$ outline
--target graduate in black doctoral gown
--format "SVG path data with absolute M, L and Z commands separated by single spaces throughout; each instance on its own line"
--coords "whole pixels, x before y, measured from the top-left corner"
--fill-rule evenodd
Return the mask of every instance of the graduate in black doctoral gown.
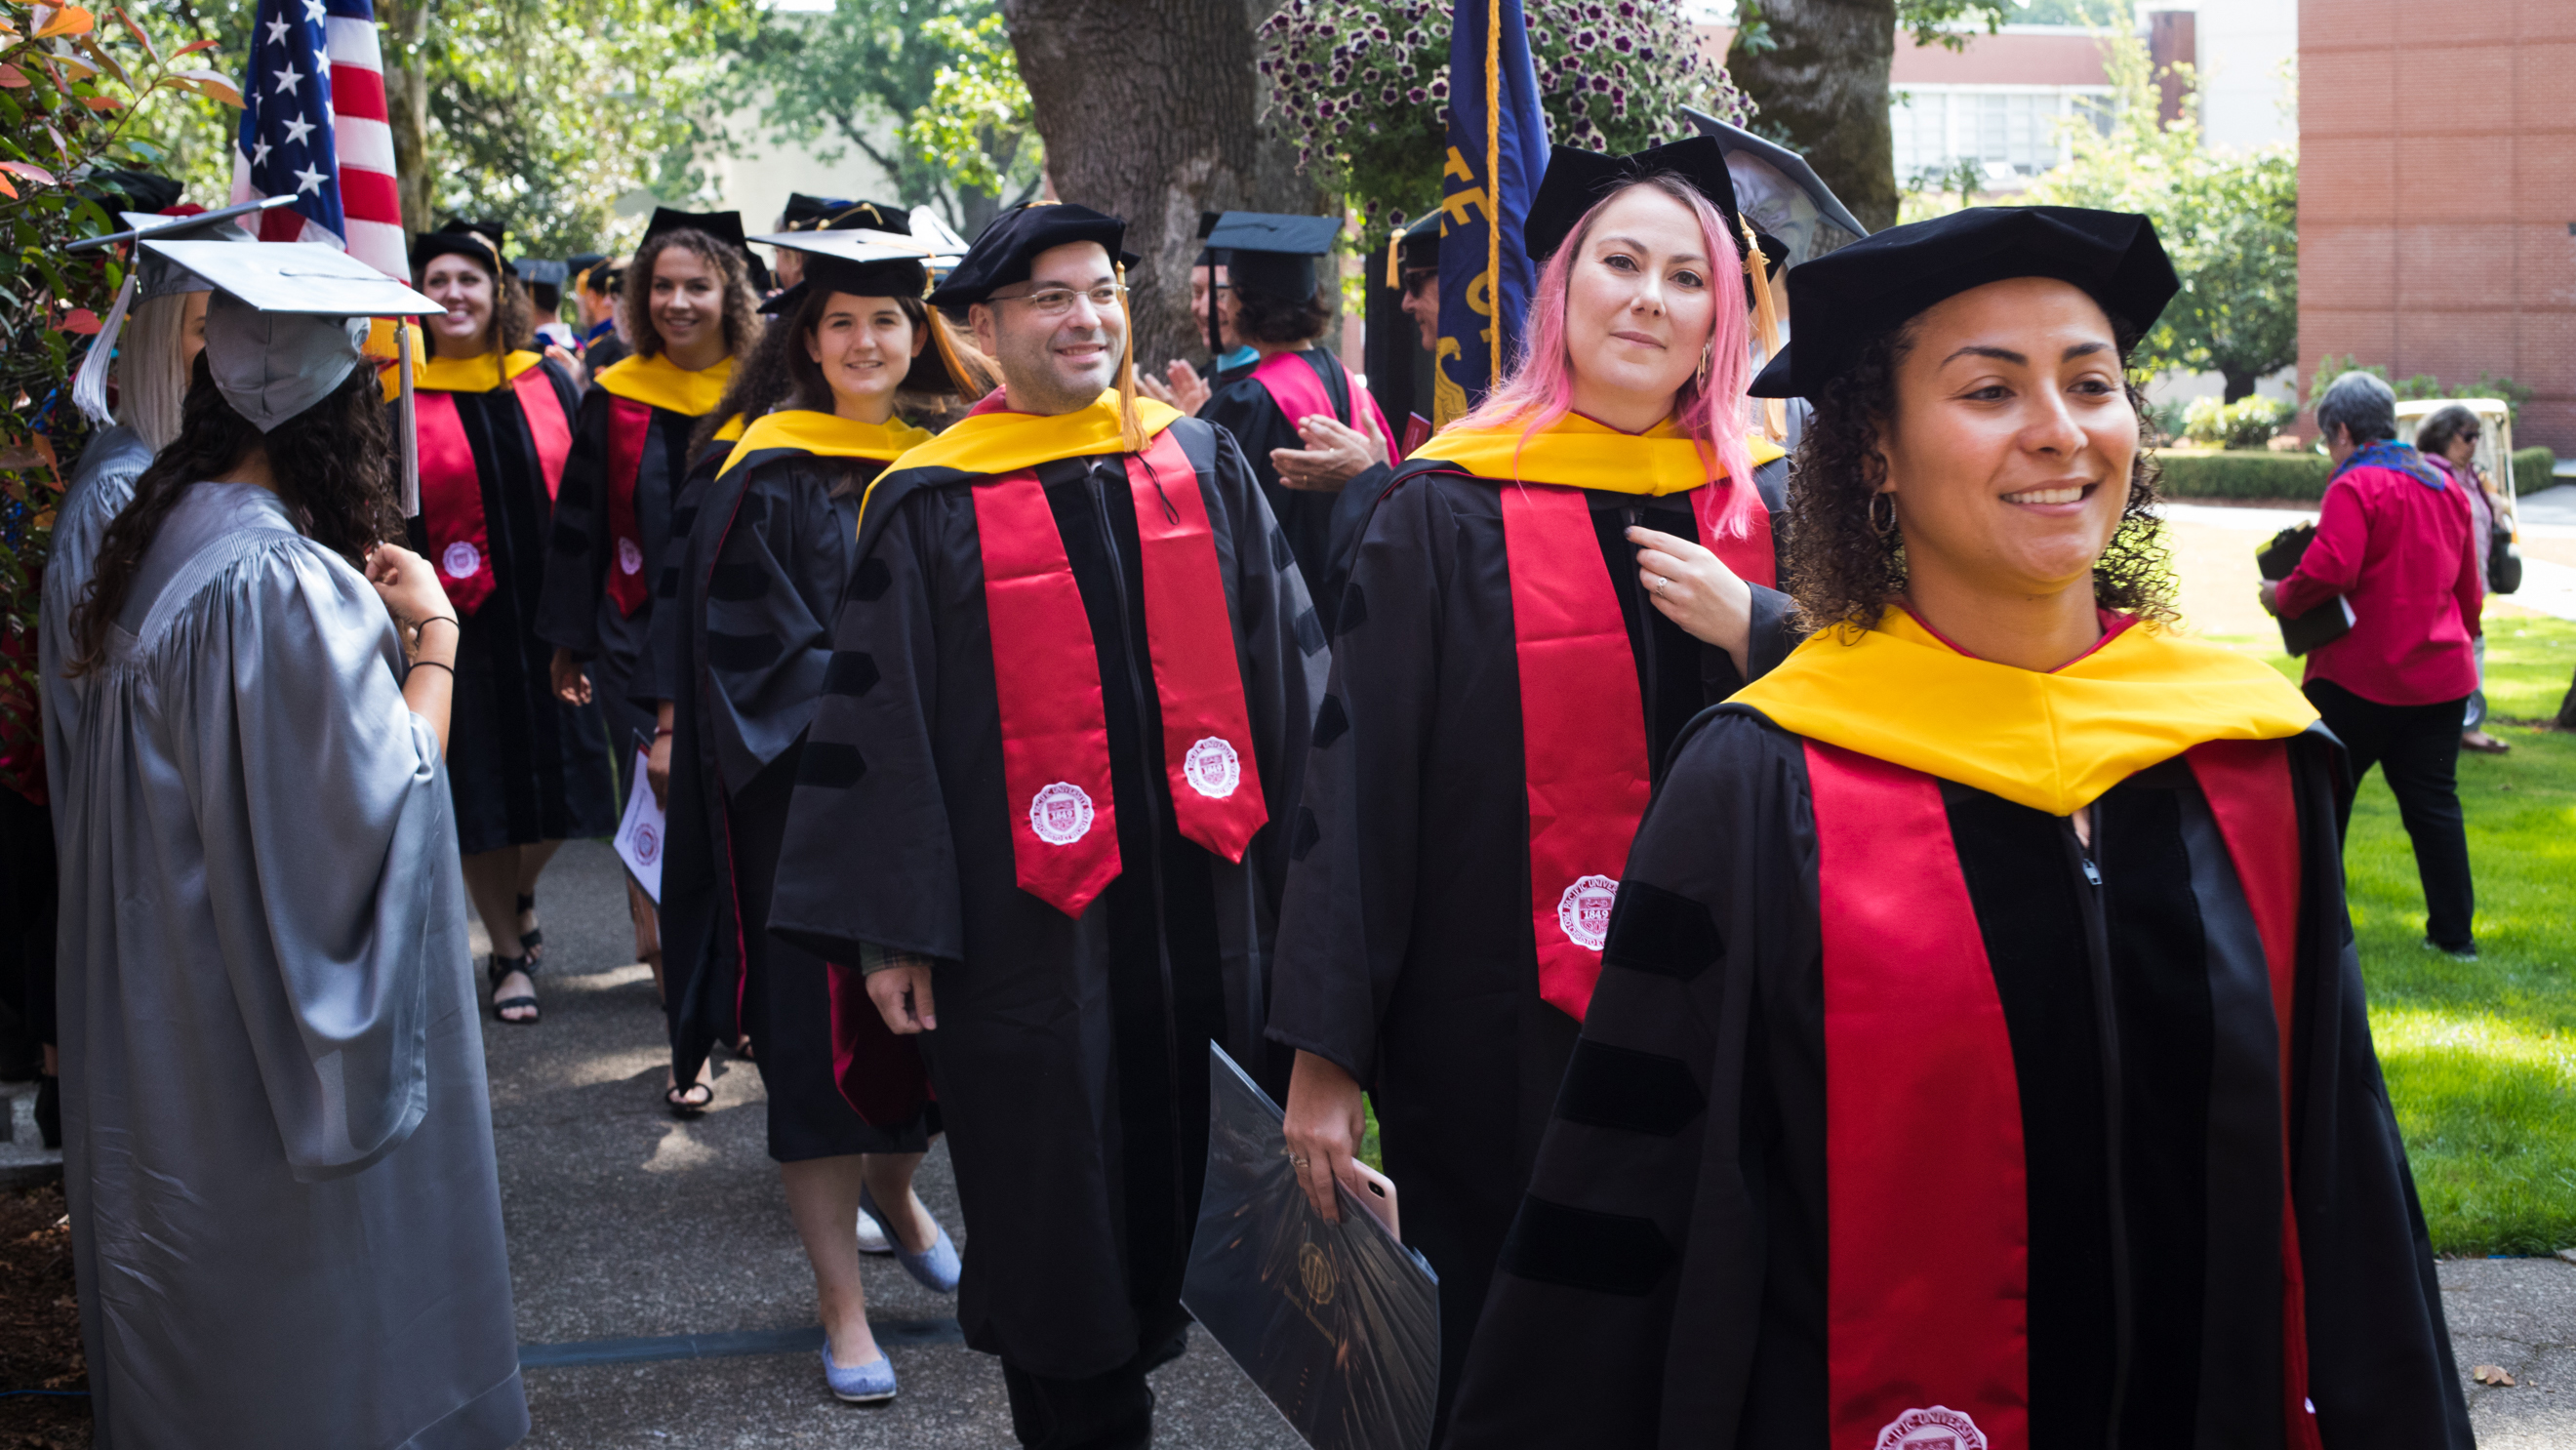
M 896 461 L 867 491 L 822 704 L 803 747 L 769 930 L 835 963 L 836 1018 L 875 1003 L 898 1034 L 918 1033 L 932 1070 L 969 1230 L 959 1316 L 968 1344 L 1001 1357 L 1017 1432 L 1028 1445 L 1144 1445 L 1151 1428 L 1147 1371 L 1181 1352 L 1187 1316 L 1177 1303 L 1205 1165 L 1209 1042 L 1257 1067 L 1287 817 L 1325 669 L 1325 641 L 1293 561 L 1242 457 L 1224 432 L 1133 394 L 1117 220 L 1072 204 L 1035 204 L 1001 214 L 929 302 L 968 310 L 978 347 L 997 360 L 1006 385 L 945 433 Z
M 664 566 L 677 490 L 691 467 L 690 442 L 698 418 L 717 406 L 738 355 L 756 339 L 760 325 L 739 220 L 735 213 L 692 214 L 660 209 L 623 276 L 621 310 L 633 354 L 595 373 L 582 405 L 560 489 L 536 630 L 555 649 L 550 672 L 558 696 L 575 705 L 597 700 L 607 721 L 608 747 L 620 781 L 627 781 L 638 745 L 651 743 L 654 717 L 635 703 L 632 680 L 649 659 L 652 587 Z M 663 961 L 653 903 L 630 879 L 629 900 L 639 958 L 652 967 L 659 991 Z
M 1455 1404 L 1452 1445 L 1896 1450 L 2178 1446 L 2466 1450 L 2471 1441 L 2424 1226 L 2370 1038 L 2335 837 L 2340 748 L 2277 672 L 2175 632 L 2127 348 L 2178 287 L 2146 217 L 2058 208 L 1980 208 L 1878 234 L 1791 273 L 1799 333 L 1756 386 L 1814 399 L 1793 488 L 1792 578 L 1819 634 L 1685 734 L 1637 837 L 1609 924 L 1605 965 Z
M 1527 359 L 1485 405 L 1419 449 L 1374 509 L 1342 600 L 1332 686 L 1320 709 L 1282 928 L 1270 1035 L 1298 1051 L 1287 1128 L 1318 1211 L 1332 1215 L 1332 1173 L 1349 1174 L 1365 1087 L 1372 1094 L 1408 1240 L 1440 1275 L 1446 1406 L 1600 963 L 1601 925 L 1639 814 L 1686 722 L 1788 652 L 1787 599 L 1776 591 L 1770 519 L 1782 503 L 1779 453 L 1743 431 L 1748 362 L 1744 267 L 1725 168 L 1713 143 L 1695 139 L 1621 159 L 1558 148 L 1529 222 L 1529 252 L 1546 261 L 1533 298 Z
M 1209 253 L 1224 260 L 1231 330 L 1257 357 L 1250 367 L 1219 375 L 1196 415 L 1229 431 L 1242 448 L 1313 592 L 1328 633 L 1349 549 L 1398 457 L 1394 436 L 1369 392 L 1359 386 L 1322 338 L 1333 319 L 1319 288 L 1316 259 L 1328 254 L 1342 227 L 1337 218 L 1231 212 L 1222 214 L 1206 238 Z
M 422 520 L 429 558 L 463 622 L 449 767 L 466 886 L 495 948 L 487 971 L 497 1018 L 532 1023 L 539 1014 L 525 969 L 543 945 L 534 910 L 538 877 L 564 839 L 609 835 L 617 822 L 604 730 L 597 704 L 571 705 L 556 697 L 549 680 L 551 649 L 534 628 L 546 574 L 546 534 L 572 444 L 578 392 L 566 366 L 530 350 L 529 313 L 517 290 L 507 286 L 499 226 L 454 224 L 419 236 L 411 253 L 416 285 L 450 309 L 424 328 L 430 354 L 416 381 Z
M 698 1073 L 714 1042 L 748 1036 L 765 1090 L 769 1144 L 818 1284 L 829 1386 L 847 1401 L 891 1398 L 896 1378 L 868 1328 L 853 1221 L 868 1200 L 908 1271 L 939 1293 L 956 1288 L 955 1249 L 913 1192 L 911 1179 L 938 1121 L 915 1040 L 890 1035 L 871 1007 L 853 1025 L 872 1031 L 843 1072 L 837 1063 L 829 969 L 824 959 L 765 931 L 795 779 L 832 660 L 830 620 L 853 570 L 859 496 L 888 461 L 933 436 L 897 416 L 904 399 L 987 390 L 989 367 L 963 353 L 920 299 L 929 277 L 917 251 L 821 232 L 781 250 L 800 257 L 799 281 L 766 305 L 777 319 L 739 369 L 716 415 L 751 419 L 721 465 L 681 511 L 694 517 L 674 546 L 676 589 L 656 604 L 657 652 L 673 693 L 654 704 L 671 736 L 662 909 L 674 1060 L 675 1108 L 705 1103 Z

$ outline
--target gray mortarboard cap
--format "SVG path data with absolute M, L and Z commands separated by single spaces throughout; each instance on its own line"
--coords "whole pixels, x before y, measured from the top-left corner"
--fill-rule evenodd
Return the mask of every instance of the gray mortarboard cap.
M 126 225 L 154 241 L 190 241 L 250 243 L 256 239 L 243 228 L 238 217 L 227 216 L 210 219 L 204 215 L 177 217 L 154 214 L 128 212 L 119 214 Z M 210 290 L 212 285 L 193 273 L 150 252 L 142 252 L 135 261 L 139 276 L 135 300 Z
M 1243 212 L 1225 212 L 1205 236 L 1205 246 L 1228 267 L 1228 283 L 1239 292 L 1246 284 L 1261 292 L 1292 300 L 1310 298 L 1316 289 L 1315 259 L 1330 252 L 1343 227 L 1340 218 Z
M 361 364 L 368 318 L 443 314 L 444 306 L 336 248 L 312 243 L 159 242 L 146 237 L 140 247 L 205 278 L 216 294 L 207 310 L 205 352 L 213 380 L 228 403 L 264 433 L 311 408 L 338 387 Z
M 1742 214 L 1761 233 L 1785 243 L 1785 256 L 1771 258 L 1794 266 L 1833 250 L 1833 243 L 1818 235 L 1819 223 L 1827 223 L 1856 239 L 1871 235 L 1828 188 L 1805 158 L 1792 150 L 1687 105 L 1681 109 L 1700 133 L 1716 141 L 1723 151 Z
M 805 258 L 803 281 L 769 299 L 760 309 L 767 314 L 791 313 L 813 287 L 857 296 L 922 297 L 926 290 L 931 265 L 955 266 L 959 254 L 937 255 L 929 244 L 901 234 L 865 229 L 784 232 L 755 237 L 750 240 L 800 253 Z
M 103 426 L 111 420 L 106 391 L 107 375 L 132 304 L 157 298 L 211 290 L 210 284 L 183 267 L 138 249 L 131 263 L 127 279 L 71 382 L 73 403 L 95 423 Z M 139 212 L 119 213 L 129 233 L 137 240 L 147 237 L 220 243 L 251 243 L 254 237 L 241 226 L 242 208 L 184 216 Z

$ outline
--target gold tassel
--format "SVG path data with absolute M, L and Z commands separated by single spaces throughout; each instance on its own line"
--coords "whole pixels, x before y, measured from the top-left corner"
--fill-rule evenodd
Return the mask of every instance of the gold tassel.
M 1393 289 L 1401 286 L 1400 251 L 1406 225 L 1399 215 L 1391 232 L 1388 250 L 1386 276 L 1386 287 Z
M 1755 304 L 1756 339 L 1761 346 L 1766 363 L 1779 352 L 1779 319 L 1775 300 L 1758 238 L 1750 222 L 1738 216 L 1746 247 L 1746 271 L 1752 282 Z M 1774 443 L 1785 443 L 1787 433 L 1784 400 L 1764 399 L 1763 410 L 1766 432 Z
M 1148 442 L 1137 411 L 1132 310 L 1129 306 L 1124 263 L 1116 263 L 1116 276 L 1119 287 L 1119 303 L 1126 328 L 1117 386 L 1123 449 L 1129 453 L 1142 452 Z

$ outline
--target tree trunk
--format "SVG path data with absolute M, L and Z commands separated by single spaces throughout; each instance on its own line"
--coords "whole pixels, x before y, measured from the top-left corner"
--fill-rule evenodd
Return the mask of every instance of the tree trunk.
M 1242 209 L 1317 215 L 1329 202 L 1296 168 L 1293 148 L 1272 139 L 1258 122 L 1254 30 L 1277 0 L 1002 0 L 1002 8 L 1058 197 L 1127 219 L 1126 247 L 1142 260 L 1128 272 L 1140 370 L 1204 351 L 1189 307 L 1188 268 L 1199 247 L 1197 221 L 1200 210 Z
M 417 235 L 436 226 L 431 213 L 434 191 L 428 140 L 428 81 L 424 41 L 432 10 L 439 0 L 379 0 L 377 8 L 385 73 L 389 119 L 396 164 L 398 195 L 407 248 Z
M 2576 681 L 2571 681 L 2570 689 L 2562 699 L 2562 703 L 2553 721 L 2554 727 L 2561 730 L 2576 731 Z
M 1889 79 L 1898 36 L 1895 0 L 1762 0 L 1760 9 L 1774 47 L 1754 54 L 1738 38 L 1726 60 L 1734 82 L 1756 103 L 1755 128 L 1798 149 L 1857 220 L 1874 231 L 1893 225 L 1898 217 L 1898 195 L 1893 166 Z

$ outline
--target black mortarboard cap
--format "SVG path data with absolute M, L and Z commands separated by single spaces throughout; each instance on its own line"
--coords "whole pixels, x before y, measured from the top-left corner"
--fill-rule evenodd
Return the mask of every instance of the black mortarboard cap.
M 1870 234 L 1829 189 L 1804 157 L 1788 148 L 1686 105 L 1682 112 L 1703 135 L 1716 142 L 1725 154 L 1731 171 L 1740 168 L 1772 172 L 1802 195 L 1818 216 L 1858 238 Z M 1780 229 L 1784 219 L 1770 216 L 1739 188 L 1739 208 L 1753 213 L 1757 227 L 1767 231 Z M 1799 244 L 1794 242 L 1788 250 L 1795 253 Z
M 1443 213 L 1436 209 L 1404 228 L 1398 245 L 1399 267 L 1404 272 L 1435 270 L 1439 267 L 1439 251 Z
M 1330 252 L 1343 227 L 1339 218 L 1235 211 L 1223 213 L 1205 239 L 1208 250 L 1220 254 L 1228 270 L 1229 284 L 1240 292 L 1245 286 L 1289 301 L 1310 298 L 1317 288 L 1315 259 Z
M 571 269 L 566 261 L 524 257 L 516 260 L 513 265 L 518 275 L 533 286 L 562 286 L 568 279 Z
M 1707 137 L 1693 137 L 1618 157 L 1561 145 L 1552 147 L 1546 175 L 1529 209 L 1523 232 L 1525 250 L 1534 263 L 1542 263 L 1564 243 L 1586 212 L 1629 183 L 1658 174 L 1674 174 L 1710 201 L 1726 222 L 1729 234 L 1741 247 L 1739 213 L 1723 150 Z
M 450 254 L 467 256 L 491 271 L 497 279 L 505 269 L 504 258 L 505 237 L 502 225 L 496 221 L 468 221 L 453 219 L 437 230 L 420 233 L 414 242 L 410 260 L 415 274 L 437 257 Z
M 1203 244 L 1193 263 L 1193 267 L 1205 267 L 1224 264 L 1224 257 L 1214 249 L 1206 245 L 1207 239 L 1222 219 L 1223 213 L 1202 210 L 1199 217 L 1198 236 Z
M 1759 397 L 1811 397 L 1865 345 L 1947 298 L 1996 281 L 2022 277 L 2051 277 L 2082 288 L 2120 326 L 2139 331 L 2153 324 L 2180 285 L 2150 220 L 2144 215 L 2067 207 L 1977 207 L 1927 221 L 1888 229 L 1794 267 L 1788 277 L 1794 339 L 1762 370 L 1749 391 Z
M 1100 243 L 1118 265 L 1132 266 L 1140 259 L 1121 249 L 1126 225 L 1123 220 L 1071 203 L 1032 202 L 1000 213 L 980 234 L 959 263 L 927 300 L 937 307 L 960 307 L 983 301 L 1000 288 L 1029 280 L 1033 258 L 1054 247 L 1082 242 Z

